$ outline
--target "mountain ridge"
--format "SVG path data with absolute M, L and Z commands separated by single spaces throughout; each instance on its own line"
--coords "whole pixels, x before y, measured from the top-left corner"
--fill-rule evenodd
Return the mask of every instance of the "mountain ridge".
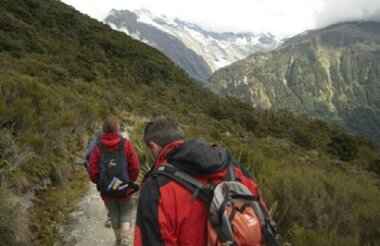
M 179 58 L 186 58 L 186 55 L 182 54 L 178 51 L 176 55 L 169 54 L 176 48 L 167 48 L 158 42 L 159 38 L 152 34 L 144 27 L 156 28 L 162 32 L 159 36 L 168 35 L 174 37 L 185 46 L 189 49 L 193 51 L 205 61 L 210 69 L 213 71 L 230 63 L 243 58 L 254 52 L 276 48 L 280 41 L 276 37 L 269 33 L 254 34 L 252 33 L 236 33 L 228 32 L 220 33 L 207 31 L 195 24 L 184 21 L 177 18 L 173 19 L 162 15 L 155 15 L 146 9 L 141 9 L 133 12 L 126 10 L 111 10 L 109 15 L 105 18 L 104 23 L 111 25 L 117 30 L 125 32 L 137 39 L 147 43 L 157 48 L 167 55 L 178 64 L 193 75 L 194 72 L 182 63 L 178 62 Z M 134 20 L 127 23 L 125 20 L 133 18 Z M 209 77 L 203 76 L 203 80 Z
M 127 10 L 122 11 L 110 11 L 114 15 L 106 17 L 105 22 L 115 29 L 125 32 L 134 38 L 142 41 L 154 47 L 158 47 L 162 51 L 174 62 L 185 69 L 190 75 L 200 81 L 205 81 L 211 74 L 211 70 L 203 58 L 187 47 L 179 40 L 174 36 L 163 32 L 155 26 L 150 25 L 138 22 L 138 16 L 134 13 Z
M 254 107 L 264 109 L 272 109 L 276 110 L 287 109 L 299 114 L 306 114 L 328 120 L 336 120 L 344 122 L 347 128 L 354 132 L 363 134 L 379 144 L 380 134 L 376 126 L 380 124 L 379 104 L 378 95 L 380 95 L 379 84 L 379 58 L 380 46 L 379 23 L 373 22 L 350 22 L 335 25 L 314 31 L 310 31 L 305 35 L 296 36 L 287 40 L 284 44 L 272 51 L 254 54 L 225 68 L 217 71 L 206 85 L 210 89 L 219 94 L 236 96 L 248 102 Z M 368 116 L 363 118 L 363 114 Z

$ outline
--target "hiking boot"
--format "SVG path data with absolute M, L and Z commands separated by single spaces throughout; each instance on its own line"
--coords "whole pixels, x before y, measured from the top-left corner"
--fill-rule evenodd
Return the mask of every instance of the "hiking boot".
M 107 227 L 111 227 L 112 225 L 111 219 L 108 215 L 106 222 L 105 220 L 105 226 Z
M 115 246 L 120 246 L 121 239 L 116 239 L 115 244 Z
M 122 233 L 121 231 L 121 235 L 120 246 L 126 246 L 130 245 L 128 238 L 128 233 L 127 231 L 123 231 Z
M 123 238 L 120 240 L 120 244 L 118 245 L 123 246 L 128 246 L 129 244 L 127 243 L 129 243 L 127 238 L 123 237 L 125 238 Z

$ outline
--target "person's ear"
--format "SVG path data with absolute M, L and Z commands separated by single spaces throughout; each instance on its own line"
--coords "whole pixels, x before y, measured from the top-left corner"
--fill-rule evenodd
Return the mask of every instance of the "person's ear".
M 154 156 L 157 157 L 161 151 L 162 149 L 162 147 L 158 144 L 152 141 L 150 141 L 149 144 L 149 146 Z

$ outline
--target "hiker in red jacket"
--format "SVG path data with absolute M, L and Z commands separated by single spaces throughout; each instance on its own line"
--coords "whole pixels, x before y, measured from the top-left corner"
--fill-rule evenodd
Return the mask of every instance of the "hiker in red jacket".
M 203 139 L 186 140 L 180 126 L 174 118 L 168 117 L 160 117 L 147 124 L 144 135 L 144 140 L 156 159 L 150 171 L 145 177 L 139 200 L 134 237 L 134 246 L 196 246 L 207 245 L 208 236 L 207 223 L 207 204 L 197 197 L 196 192 L 192 192 L 171 178 L 156 174 L 169 162 L 175 169 L 187 174 L 204 184 L 219 184 L 228 174 L 232 169 L 237 179 L 247 187 L 251 193 L 259 197 L 257 187 L 246 170 L 238 163 L 233 160 L 229 151 L 221 147 L 208 145 Z M 256 245 L 264 245 L 264 236 L 258 236 Z M 259 198 L 260 204 L 265 208 L 265 212 L 269 213 L 263 200 Z M 264 228 L 259 228 L 260 234 L 264 235 Z
M 131 142 L 124 138 L 119 134 L 120 130 L 120 122 L 115 116 L 108 116 L 103 123 L 103 133 L 100 138 L 100 142 L 97 143 L 90 155 L 89 164 L 87 168 L 91 181 L 97 184 L 98 191 L 101 191 L 101 196 L 110 214 L 112 225 L 118 245 L 128 245 L 127 236 L 127 231 L 130 225 L 128 221 L 128 213 L 132 211 L 132 203 L 128 202 L 131 198 L 131 188 L 129 188 L 137 179 L 140 169 L 140 163 L 136 152 Z M 105 184 L 111 188 L 109 192 L 103 190 L 102 186 L 107 175 L 109 175 L 107 170 L 111 170 L 114 176 L 112 180 L 116 179 L 118 181 L 112 184 Z M 105 160 L 111 152 L 113 159 L 107 162 Z M 122 177 L 126 177 L 124 181 Z M 113 169 L 106 169 L 108 168 L 115 168 Z

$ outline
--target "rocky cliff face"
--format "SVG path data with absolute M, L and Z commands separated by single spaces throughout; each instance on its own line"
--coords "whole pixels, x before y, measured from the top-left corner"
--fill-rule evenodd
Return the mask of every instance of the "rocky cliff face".
M 355 132 L 363 134 L 380 144 L 380 29 L 380 23 L 368 22 L 348 23 L 334 25 L 320 30 L 316 30 L 290 39 L 279 48 L 271 52 L 255 54 L 230 66 L 217 71 L 207 84 L 210 89 L 219 94 L 236 96 L 248 102 L 255 108 L 280 110 L 287 109 L 297 113 L 306 114 L 330 120 L 342 120 L 348 128 Z

